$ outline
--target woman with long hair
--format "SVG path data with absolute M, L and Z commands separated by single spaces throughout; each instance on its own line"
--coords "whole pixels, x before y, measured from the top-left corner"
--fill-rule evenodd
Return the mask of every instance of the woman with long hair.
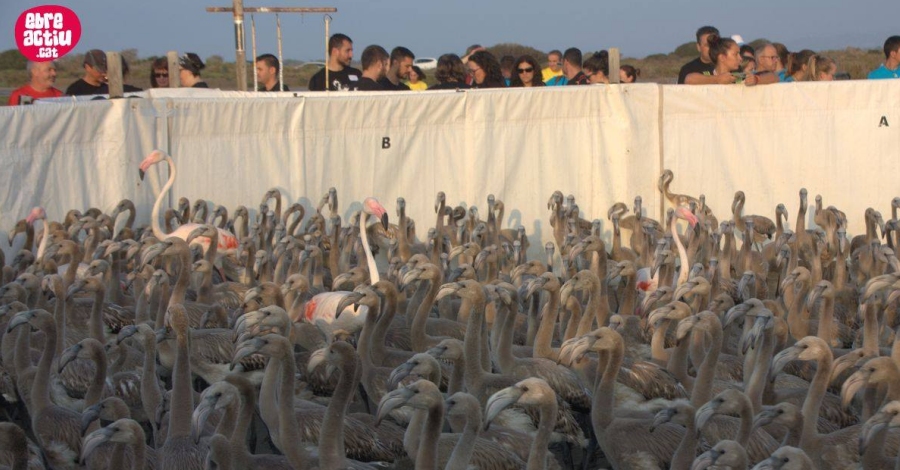
M 730 38 L 723 38 L 714 33 L 707 36 L 707 42 L 709 45 L 709 55 L 712 62 L 715 67 L 712 73 L 704 72 L 703 75 L 712 75 L 717 77 L 721 77 L 720 84 L 741 83 L 748 86 L 756 85 L 759 81 L 758 76 L 751 74 L 747 75 L 741 71 L 742 58 L 740 54 L 740 48 L 736 42 Z
M 805 81 L 833 81 L 835 73 L 837 72 L 836 62 L 832 59 L 818 54 L 815 54 L 808 59 L 808 72 Z
M 504 81 L 498 60 L 489 51 L 477 51 L 470 56 L 466 65 L 472 78 L 471 88 L 504 88 Z
M 542 80 L 541 69 L 535 59 L 529 55 L 523 55 L 515 61 L 510 87 L 540 87 L 545 85 Z
M 583 71 L 591 84 L 599 84 L 597 83 L 609 84 L 609 62 L 608 51 L 602 50 L 595 53 L 583 62 Z

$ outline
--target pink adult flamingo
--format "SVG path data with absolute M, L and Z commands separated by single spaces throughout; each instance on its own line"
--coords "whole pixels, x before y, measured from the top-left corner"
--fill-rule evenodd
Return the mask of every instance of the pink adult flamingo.
M 357 306 L 349 305 L 343 308 L 338 312 L 342 300 L 352 292 L 344 291 L 319 293 L 308 301 L 303 312 L 304 318 L 292 318 L 293 321 L 303 321 L 332 329 L 342 329 L 353 332 L 361 329 L 368 310 L 367 306 Z M 366 255 L 367 264 L 370 275 L 370 281 L 373 285 L 380 281 L 378 270 L 369 246 L 366 228 L 368 216 L 373 215 L 378 218 L 386 231 L 389 225 L 387 211 L 376 198 L 368 197 L 363 202 L 363 208 L 360 214 L 359 228 L 362 245 Z
M 164 240 L 169 237 L 177 237 L 186 241 L 189 234 L 203 224 L 189 223 L 180 226 L 171 233 L 165 233 L 159 222 L 159 212 L 164 198 L 174 183 L 176 175 L 176 169 L 173 159 L 162 150 L 154 150 L 140 163 L 139 174 L 142 181 L 146 172 L 151 166 L 164 161 L 168 163 L 169 169 L 169 179 L 162 189 L 153 206 L 151 218 L 151 226 L 153 234 L 158 240 Z M 230 231 L 218 228 L 218 250 L 233 250 L 238 248 L 239 241 Z M 205 252 L 210 242 L 209 238 L 199 237 L 195 240 L 202 245 Z

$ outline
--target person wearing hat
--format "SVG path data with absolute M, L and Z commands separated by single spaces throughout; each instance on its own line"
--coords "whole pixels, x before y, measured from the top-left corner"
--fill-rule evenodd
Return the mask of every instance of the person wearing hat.
M 180 80 L 183 87 L 203 88 L 209 88 L 208 84 L 202 80 L 200 72 L 206 66 L 197 54 L 189 52 L 179 58 L 180 72 Z
M 83 66 L 85 73 L 83 77 L 70 85 L 64 93 L 69 96 L 108 94 L 107 75 L 107 61 L 105 52 L 98 49 L 94 49 L 86 52 L 83 62 Z

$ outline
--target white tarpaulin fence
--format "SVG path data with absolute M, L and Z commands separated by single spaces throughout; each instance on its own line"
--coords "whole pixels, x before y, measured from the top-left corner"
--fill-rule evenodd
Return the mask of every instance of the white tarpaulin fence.
M 309 209 L 330 186 L 338 188 L 343 215 L 348 216 L 365 196 L 374 195 L 392 212 L 397 196 L 405 197 L 410 215 L 426 228 L 435 221 L 432 206 L 437 191 L 445 191 L 451 204 L 484 206 L 490 192 L 507 204 L 505 227 L 526 226 L 534 249 L 552 239 L 546 202 L 555 189 L 574 195 L 585 219 L 605 218 L 606 210 L 616 201 L 630 202 L 641 194 L 648 215 L 659 215 L 661 204 L 655 181 L 664 166 L 675 171 L 674 191 L 696 195 L 703 192 L 720 218 L 727 218 L 735 189 L 747 192 L 746 212 L 772 216 L 776 204 L 783 201 L 794 216 L 800 186 L 848 212 L 853 234 L 860 231 L 863 210 L 870 205 L 886 213 L 895 194 L 900 144 L 900 83 L 880 82 L 778 85 L 752 88 L 638 85 L 390 94 L 268 94 L 186 90 L 150 92 L 151 98 L 0 108 L 0 161 L 5 163 L 0 194 L 0 226 L 8 230 L 34 206 L 43 204 L 52 220 L 60 220 L 69 208 L 111 210 L 122 197 L 135 200 L 144 224 L 161 181 L 140 184 L 136 165 L 154 148 L 168 149 L 179 169 L 171 200 L 183 196 L 233 208 L 243 204 L 254 211 L 268 188 L 279 187 L 288 202 L 300 201 Z

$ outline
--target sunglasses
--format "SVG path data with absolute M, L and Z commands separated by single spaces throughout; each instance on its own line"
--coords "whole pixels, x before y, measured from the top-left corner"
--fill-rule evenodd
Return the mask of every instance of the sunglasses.
M 165 74 L 161 73 L 158 73 L 154 74 L 155 78 L 166 78 L 169 76 L 166 72 Z
M 519 68 L 517 69 L 518 73 L 529 73 L 534 71 L 534 69 L 533 67 L 530 67 L 526 68 Z

